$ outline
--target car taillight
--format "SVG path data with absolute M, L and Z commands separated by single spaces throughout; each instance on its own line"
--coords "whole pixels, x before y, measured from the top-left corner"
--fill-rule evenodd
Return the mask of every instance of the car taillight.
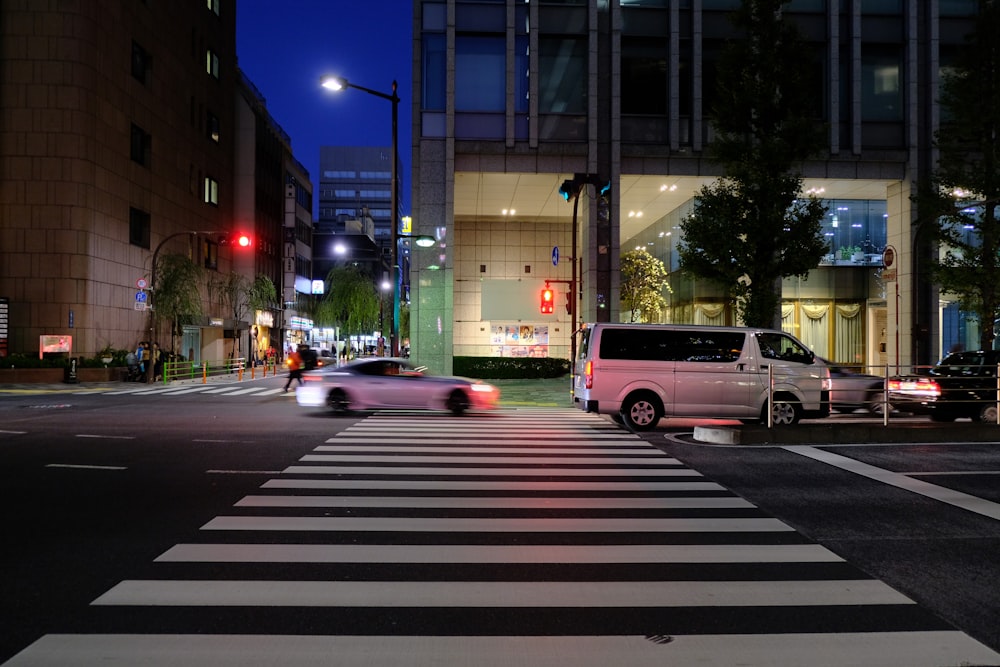
M 593 364 L 592 360 L 586 362 L 584 368 L 585 388 L 590 389 L 593 387 Z
M 917 380 L 901 379 L 889 379 L 888 386 L 890 392 L 896 392 L 930 398 L 937 398 L 941 396 L 941 387 L 936 381 L 926 378 L 915 379 Z

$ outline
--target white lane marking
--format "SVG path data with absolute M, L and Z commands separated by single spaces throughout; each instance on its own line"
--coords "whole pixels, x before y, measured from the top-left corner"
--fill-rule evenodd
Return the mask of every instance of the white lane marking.
M 789 451 L 877 481 L 955 506 L 965 510 L 991 518 L 1000 520 L 1000 504 L 954 490 L 932 484 L 912 477 L 907 474 L 894 472 L 880 468 L 838 454 L 804 445 L 782 447 Z
M 109 435 L 103 434 L 76 434 L 75 437 L 80 438 L 103 439 L 114 439 L 131 440 L 135 439 L 135 436 Z
M 472 508 L 539 509 L 572 509 L 576 510 L 597 509 L 751 509 L 756 507 L 740 497 L 701 497 L 630 498 L 613 496 L 569 498 L 561 497 L 441 497 L 413 496 L 304 496 L 262 495 L 245 497 L 236 503 L 236 507 L 341 508 L 368 507 L 373 508 Z
M 317 466 L 290 466 L 283 471 L 287 474 L 370 474 L 387 475 L 419 475 L 440 477 L 459 475 L 477 475 L 492 477 L 504 475 L 523 476 L 552 476 L 556 474 L 564 476 L 585 477 L 646 477 L 657 478 L 666 476 L 675 477 L 702 477 L 701 473 L 688 468 L 644 470 L 640 468 L 589 469 L 576 470 L 559 466 L 550 466 L 541 469 L 488 467 L 484 468 L 461 468 L 377 467 Z
M 239 474 L 262 475 L 267 475 L 280 474 L 280 471 L 274 470 L 252 470 L 220 469 L 211 469 L 206 470 L 206 474 Z
M 646 519 L 622 518 L 485 518 L 481 517 L 455 518 L 375 517 L 292 517 L 270 516 L 218 516 L 202 526 L 201 530 L 250 531 L 311 531 L 404 532 L 545 533 L 574 533 L 578 532 L 611 533 L 710 533 L 791 532 L 792 528 L 779 520 L 768 518 L 702 518 L 688 519 L 668 518 Z
M 498 463 L 518 463 L 560 467 L 574 465 L 633 466 L 642 466 L 652 464 L 682 466 L 678 460 L 669 458 L 662 454 L 658 456 L 647 452 L 639 456 L 621 457 L 610 456 L 604 457 L 581 457 L 577 458 L 555 457 L 527 457 L 509 456 L 510 452 L 493 450 L 496 454 L 492 456 L 466 456 L 462 455 L 442 456 L 421 455 L 411 456 L 407 455 L 343 454 L 321 455 L 306 455 L 298 459 L 303 462 L 314 462 L 397 463 L 473 463 L 481 464 Z
M 97 605 L 188 606 L 413 607 L 419 608 L 476 607 L 528 608 L 535 607 L 584 607 L 588 608 L 631 607 L 661 608 L 674 607 L 908 605 L 916 603 L 880 581 L 863 579 L 826 581 L 668 581 L 580 582 L 454 581 L 418 582 L 410 581 L 300 581 L 125 580 L 90 603 Z
M 573 563 L 823 563 L 845 562 L 840 557 L 820 545 L 810 544 L 778 545 L 751 545 L 735 544 L 713 545 L 481 545 L 455 544 L 441 545 L 291 544 L 176 544 L 156 558 L 156 562 L 304 563 Z
M 373 449 L 380 453 L 389 452 L 411 453 L 424 452 L 445 454 L 459 452 L 473 454 L 499 454 L 503 455 L 514 454 L 582 454 L 605 453 L 609 456 L 625 455 L 631 458 L 635 455 L 646 457 L 666 457 L 663 452 L 650 446 L 638 447 L 603 444 L 599 446 L 567 446 L 567 443 L 553 443 L 549 441 L 533 441 L 538 444 L 551 446 L 542 447 L 524 447 L 509 445 L 495 441 L 477 441 L 464 439 L 440 439 L 439 444 L 449 443 L 451 446 L 398 446 L 381 443 L 376 444 L 370 439 L 359 440 L 350 444 L 363 445 L 360 450 Z M 355 447 L 346 447 L 342 441 L 339 446 L 319 445 L 313 449 L 318 452 L 327 452 L 360 451 Z M 480 445 L 491 442 L 495 445 L 491 447 L 479 446 L 470 446 L 470 442 Z M 527 444 L 523 439 L 517 439 L 518 445 Z M 676 460 L 664 458 L 663 460 Z
M 47 464 L 46 467 L 55 468 L 87 469 L 98 470 L 127 470 L 128 468 L 124 466 L 105 466 L 81 464 L 58 464 L 55 463 L 51 464 Z
M 463 490 L 507 490 L 524 492 L 551 491 L 652 491 L 717 491 L 729 493 L 725 488 L 715 482 L 595 482 L 573 481 L 569 482 L 547 481 L 542 482 L 522 481 L 452 481 L 436 480 L 426 481 L 404 480 L 377 480 L 303 479 L 284 478 L 269 480 L 260 488 L 301 489 L 375 489 L 379 490 L 398 489 L 429 489 L 446 491 Z
M 933 667 L 962 664 L 996 664 L 1000 655 L 958 631 L 907 632 L 673 635 L 665 645 L 641 636 L 373 636 L 157 634 L 47 634 L 5 664 L 9 667 L 33 665 L 144 665 L 148 667 L 173 667 L 180 664 L 196 667 L 228 667 L 275 664 L 319 667 L 332 664 L 407 667 L 415 665 L 475 665 L 479 667 L 549 667 L 568 664 L 577 667 L 692 665 L 740 665 L 744 667 L 774 667 L 778 655 L 783 664 L 816 667 L 842 667 L 846 665 L 881 665 L 885 667 Z
M 28 432 L 24 431 L 4 430 L 0 430 L 0 433 L 5 434 L 13 434 L 11 435 L 20 434 L 25 434 Z
M 493 445 L 499 448 L 508 448 L 514 443 L 525 446 L 541 446 L 548 445 L 569 446 L 579 442 L 573 449 L 582 450 L 635 451 L 635 439 L 621 445 L 604 439 L 586 435 L 578 435 L 571 437 L 560 437 L 530 438 L 519 437 L 514 440 L 507 438 L 477 438 L 466 436 L 450 438 L 436 438 L 414 437 L 407 440 L 408 445 L 419 445 L 421 449 L 423 445 L 449 445 L 453 447 L 473 445 Z M 341 449 L 346 445 L 357 445 L 383 448 L 386 441 L 379 440 L 376 435 L 361 438 L 343 437 L 338 436 L 325 441 L 332 444 L 318 446 L 316 451 L 335 451 Z M 396 438 L 397 434 L 386 434 L 386 438 Z M 653 446 L 649 445 L 643 449 L 648 452 Z M 600 441 L 591 443 L 594 439 Z

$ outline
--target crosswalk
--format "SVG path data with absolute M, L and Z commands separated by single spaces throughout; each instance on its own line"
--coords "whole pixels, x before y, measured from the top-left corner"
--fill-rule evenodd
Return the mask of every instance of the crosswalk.
M 906 597 L 654 447 L 598 417 L 573 410 L 528 409 L 462 418 L 377 413 L 338 433 L 200 528 L 197 539 L 171 546 L 151 563 L 147 577 L 121 581 L 94 600 L 85 619 L 66 620 L 66 632 L 46 635 L 11 660 L 8 665 L 366 665 L 589 666 L 624 665 L 926 665 L 997 664 L 1000 656 L 928 613 Z
M 295 396 L 291 391 L 286 394 L 283 389 L 283 385 L 279 386 L 260 384 L 234 382 L 220 385 L 212 383 L 196 384 L 125 384 L 119 389 L 103 390 L 99 393 L 104 396 L 156 396 L 165 397 L 188 396 L 194 394 L 224 397 L 263 397 L 279 395 Z M 94 394 L 89 390 L 73 393 L 86 394 Z

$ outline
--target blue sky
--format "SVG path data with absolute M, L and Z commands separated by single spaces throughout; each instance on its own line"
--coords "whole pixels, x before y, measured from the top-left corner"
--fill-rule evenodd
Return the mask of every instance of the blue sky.
M 268 111 L 291 138 L 294 157 L 308 169 L 315 193 L 319 186 L 319 146 L 389 146 L 391 142 L 391 102 L 352 88 L 335 94 L 320 87 L 320 78 L 327 74 L 341 76 L 358 85 L 390 95 L 393 79 L 398 82 L 399 108 L 399 151 L 403 166 L 400 194 L 404 215 L 410 214 L 410 165 L 412 85 L 412 0 L 237 0 L 237 47 L 239 66 L 266 99 Z

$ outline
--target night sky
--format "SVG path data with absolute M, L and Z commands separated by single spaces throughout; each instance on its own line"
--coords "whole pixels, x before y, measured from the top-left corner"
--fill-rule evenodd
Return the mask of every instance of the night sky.
M 334 93 L 319 86 L 321 77 L 328 74 L 344 77 L 352 83 L 390 95 L 394 78 L 398 82 L 399 108 L 399 152 L 403 166 L 400 194 L 404 216 L 410 214 L 410 167 L 412 84 L 412 0 L 237 0 L 237 47 L 239 66 L 264 97 L 269 113 L 291 138 L 293 155 L 308 169 L 314 192 L 314 218 L 319 180 L 319 146 L 389 146 L 391 142 L 391 102 L 353 88 Z

